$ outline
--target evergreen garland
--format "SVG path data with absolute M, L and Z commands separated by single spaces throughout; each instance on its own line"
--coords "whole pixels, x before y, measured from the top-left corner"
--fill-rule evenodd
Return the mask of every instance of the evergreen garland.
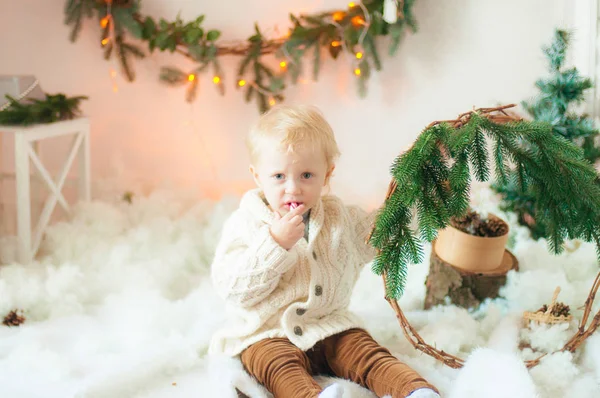
M 0 125 L 28 125 L 40 123 L 50 123 L 65 120 L 72 119 L 80 115 L 81 112 L 79 108 L 81 101 L 89 98 L 85 96 L 69 97 L 60 93 L 55 95 L 46 94 L 45 100 L 31 99 L 26 100 L 30 103 L 21 104 L 14 98 L 9 95 L 6 96 L 10 103 L 8 107 L 0 112 Z
M 366 95 L 366 84 L 372 69 L 381 70 L 381 60 L 375 40 L 377 36 L 390 36 L 389 54 L 394 55 L 406 30 L 416 31 L 416 22 L 412 13 L 414 0 L 397 0 L 397 21 L 392 23 L 383 20 L 384 0 L 367 0 L 350 4 L 348 9 L 317 13 L 312 15 L 289 15 L 293 25 L 286 36 L 273 39 L 266 36 L 257 24 L 253 34 L 246 40 L 231 44 L 222 44 L 217 41 L 221 35 L 220 30 L 204 28 L 204 14 L 186 23 L 178 16 L 174 21 L 158 20 L 140 14 L 141 0 L 67 0 L 65 10 L 65 23 L 72 28 L 70 38 L 74 42 L 81 31 L 84 19 L 98 17 L 102 31 L 101 43 L 106 60 L 116 55 L 127 80 L 133 81 L 135 77 L 131 59 L 145 57 L 145 52 L 139 47 L 127 41 L 129 35 L 146 43 L 151 54 L 155 50 L 181 54 L 197 65 L 186 71 L 170 66 L 161 68 L 160 80 L 171 85 L 186 85 L 186 100 L 191 102 L 195 99 L 199 86 L 199 75 L 209 72 L 215 87 L 223 95 L 225 91 L 225 76 L 220 64 L 220 57 L 227 55 L 236 55 L 242 57 L 232 86 L 244 92 L 245 101 L 255 100 L 261 113 L 284 98 L 283 94 L 287 81 L 296 85 L 306 63 L 312 64 L 312 79 L 317 80 L 322 62 L 321 52 L 324 48 L 335 60 L 344 49 L 353 60 L 351 70 L 356 76 L 360 96 Z M 279 67 L 273 68 L 264 56 L 272 53 L 278 60 Z
M 420 239 L 434 241 L 438 231 L 448 225 L 451 217 L 461 217 L 468 211 L 471 171 L 478 181 L 487 181 L 492 172 L 500 183 L 512 182 L 535 193 L 540 198 L 535 204 L 535 212 L 545 219 L 548 227 L 550 248 L 555 253 L 560 253 L 565 239 L 580 239 L 596 244 L 600 259 L 600 186 L 594 183 L 598 177 L 594 168 L 584 159 L 582 150 L 562 136 L 551 133 L 551 125 L 541 122 L 515 121 L 499 123 L 505 116 L 495 117 L 492 112 L 503 108 L 478 110 L 462 115 L 457 123 L 435 122 L 420 134 L 412 148 L 395 159 L 391 169 L 394 183 L 384 205 L 378 215 L 370 241 L 379 252 L 373 263 L 373 271 L 379 275 L 386 274 L 386 296 L 396 299 L 403 294 L 408 264 L 423 262 L 423 251 Z M 418 228 L 415 232 L 410 227 L 413 211 L 418 215 Z M 486 136 L 493 142 L 493 149 L 489 154 L 486 145 Z
M 583 150 L 583 157 L 593 164 L 597 162 L 600 157 L 600 146 L 596 145 L 596 140 L 600 133 L 594 125 L 594 121 L 585 114 L 579 115 L 573 109 L 585 100 L 585 92 L 593 86 L 590 79 L 581 76 L 576 68 L 565 68 L 564 64 L 569 44 L 570 34 L 562 30 L 555 30 L 553 44 L 543 49 L 548 61 L 550 76 L 544 79 L 540 79 L 535 83 L 540 92 L 537 98 L 528 102 L 523 102 L 523 107 L 534 120 L 546 122 L 551 125 L 553 134 L 563 137 L 572 142 Z M 539 193 L 532 189 L 522 190 L 520 186 L 513 183 L 517 179 L 513 178 L 506 183 L 499 183 L 492 186 L 503 198 L 501 209 L 517 213 L 519 223 L 529 228 L 534 239 L 550 237 L 550 226 L 546 223 L 547 215 L 536 213 L 536 203 L 540 200 Z

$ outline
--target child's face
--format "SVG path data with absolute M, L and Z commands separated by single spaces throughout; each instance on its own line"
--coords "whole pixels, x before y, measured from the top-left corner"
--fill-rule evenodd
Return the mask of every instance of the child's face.
M 254 177 L 256 184 L 263 190 L 265 197 L 271 208 L 282 216 L 290 211 L 290 206 L 304 204 L 307 210 L 315 206 L 320 197 L 322 189 L 326 184 L 333 170 L 333 166 L 328 169 L 326 160 L 323 151 L 300 146 L 292 152 L 286 152 L 273 143 L 265 144 L 265 146 L 256 165 L 249 166 Z

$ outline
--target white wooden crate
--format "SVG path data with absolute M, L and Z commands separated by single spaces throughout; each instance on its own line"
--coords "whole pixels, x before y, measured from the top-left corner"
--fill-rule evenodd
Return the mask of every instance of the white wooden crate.
M 23 264 L 31 262 L 38 251 L 51 216 L 58 203 L 66 213 L 70 214 L 70 206 L 62 192 L 70 170 L 76 157 L 78 157 L 78 169 L 77 180 L 79 200 L 90 200 L 90 126 L 89 119 L 85 117 L 75 119 L 47 124 L 40 124 L 26 127 L 18 126 L 0 126 L 0 155 L 2 151 L 2 136 L 11 133 L 14 137 L 14 174 L 16 190 L 17 236 L 18 245 L 17 252 L 17 260 Z M 72 136 L 72 142 L 58 176 L 54 179 L 44 165 L 41 160 L 36 149 L 39 142 L 45 139 L 60 136 Z M 50 193 L 45 202 L 35 226 L 32 225 L 31 202 L 32 202 L 30 161 L 33 165 L 34 170 Z M 0 173 L 0 180 L 7 177 L 8 173 Z

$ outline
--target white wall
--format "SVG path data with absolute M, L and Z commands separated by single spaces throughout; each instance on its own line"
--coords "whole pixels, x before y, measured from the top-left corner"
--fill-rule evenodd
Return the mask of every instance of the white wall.
M 369 94 L 364 100 L 358 97 L 348 63 L 327 59 L 319 81 L 293 87 L 287 91 L 288 102 L 310 102 L 321 108 L 335 129 L 342 152 L 332 189 L 346 200 L 370 207 L 379 204 L 384 197 L 389 179 L 389 167 L 395 156 L 411 142 L 430 121 L 453 117 L 475 106 L 488 106 L 520 101 L 535 93 L 533 83 L 544 71 L 544 59 L 539 47 L 551 40 L 554 27 L 571 25 L 570 2 L 563 0 L 418 0 L 415 9 L 420 28 L 418 33 L 406 37 L 396 57 L 383 56 L 383 71 L 371 77 Z M 160 65 L 173 64 L 185 67 L 187 61 L 175 55 L 158 54 L 136 63 L 137 79 L 132 85 L 120 79 L 118 93 L 113 93 L 108 72 L 110 65 L 104 61 L 98 43 L 99 26 L 90 20 L 74 45 L 68 41 L 69 30 L 63 23 L 64 0 L 0 0 L 0 74 L 32 74 L 37 76 L 46 92 L 91 96 L 82 108 L 92 119 L 92 155 L 93 175 L 97 178 L 119 173 L 124 188 L 134 180 L 142 181 L 149 187 L 161 182 L 189 188 L 199 188 L 203 195 L 217 197 L 224 193 L 238 193 L 251 185 L 243 139 L 246 129 L 258 116 L 255 106 L 245 103 L 233 86 L 238 58 L 224 60 L 227 95 L 220 98 L 207 75 L 202 78 L 200 95 L 192 106 L 185 102 L 183 88 L 168 88 L 157 81 Z M 179 11 L 184 19 L 191 19 L 202 13 L 208 15 L 204 25 L 222 30 L 226 39 L 247 38 L 252 32 L 255 20 L 265 29 L 277 25 L 283 32 L 288 25 L 288 12 L 328 10 L 347 6 L 342 0 L 279 0 L 229 1 L 143 0 L 142 12 L 156 17 L 174 18 Z M 44 148 L 44 156 L 52 167 L 59 168 L 60 144 Z M 10 146 L 5 143 L 3 161 L 5 169 L 11 167 Z M 212 164 L 217 171 L 213 178 Z

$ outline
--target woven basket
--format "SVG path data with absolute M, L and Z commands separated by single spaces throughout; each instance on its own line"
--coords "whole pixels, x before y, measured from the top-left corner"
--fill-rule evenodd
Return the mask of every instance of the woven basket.
M 571 315 L 565 316 L 555 316 L 551 314 L 554 307 L 556 303 L 557 297 L 560 291 L 560 287 L 557 287 L 554 292 L 551 304 L 550 305 L 545 312 L 530 312 L 528 311 L 524 312 L 523 317 L 526 321 L 534 321 L 539 323 L 552 324 L 557 324 L 571 321 L 572 317 Z

